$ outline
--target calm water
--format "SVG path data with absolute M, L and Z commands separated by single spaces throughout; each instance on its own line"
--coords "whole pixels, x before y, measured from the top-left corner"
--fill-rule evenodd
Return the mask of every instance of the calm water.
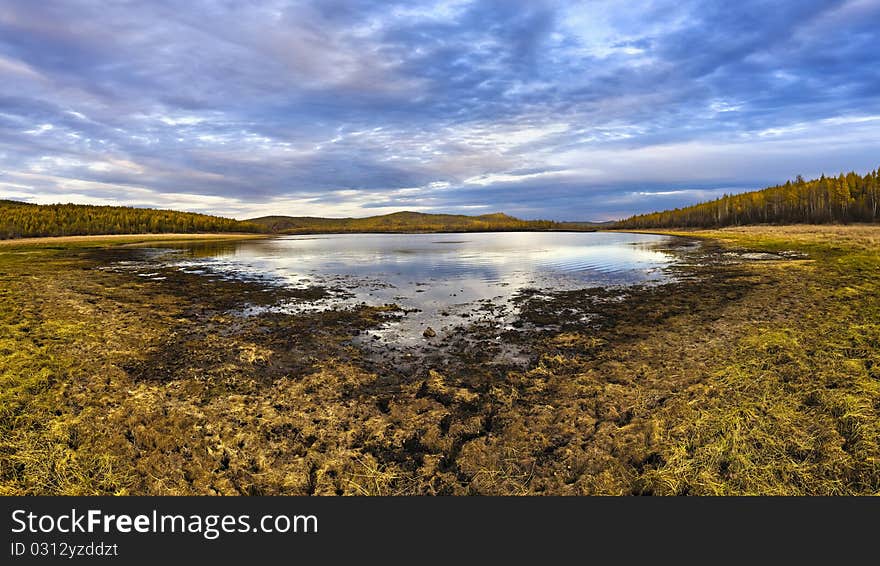
M 220 245 L 196 244 L 165 260 L 185 271 L 258 280 L 299 287 L 322 286 L 334 290 L 333 298 L 315 302 L 278 305 L 271 310 L 286 312 L 349 306 L 362 303 L 373 305 L 395 303 L 414 312 L 376 332 L 421 338 L 421 331 L 429 324 L 441 335 L 457 325 L 492 316 L 501 320 L 516 314 L 510 299 L 523 288 L 566 289 L 663 281 L 667 276 L 663 270 L 675 260 L 672 255 L 659 250 L 670 238 L 653 235 L 614 233 L 525 233 L 425 234 L 377 234 L 293 236 Z

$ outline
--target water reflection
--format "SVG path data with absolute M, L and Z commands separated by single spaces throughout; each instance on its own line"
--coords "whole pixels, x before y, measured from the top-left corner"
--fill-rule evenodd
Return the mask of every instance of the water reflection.
M 182 244 L 178 242 L 163 244 L 164 243 L 152 243 L 142 246 L 161 249 L 173 250 L 177 251 L 188 258 L 217 258 L 235 255 L 241 246 L 242 241 L 198 241 L 195 240 Z
M 615 233 L 532 233 L 422 234 L 353 234 L 281 237 L 272 239 L 231 242 L 199 242 L 186 246 L 174 263 L 182 269 L 196 273 L 211 273 L 230 277 L 251 278 L 300 287 L 318 285 L 341 291 L 332 299 L 320 303 L 281 305 L 274 308 L 288 311 L 346 306 L 359 303 L 376 304 L 396 303 L 402 307 L 421 311 L 407 316 L 398 331 L 416 333 L 427 324 L 443 327 L 437 319 L 473 311 L 477 301 L 490 300 L 509 312 L 511 297 L 524 288 L 572 289 L 603 285 L 622 285 L 662 281 L 666 276 L 663 270 L 674 258 L 659 248 L 669 238 L 655 235 Z
M 671 257 L 655 248 L 666 238 L 654 235 L 609 233 L 483 233 L 466 235 L 404 234 L 380 234 L 296 236 L 265 240 L 230 242 L 200 242 L 187 246 L 185 250 L 190 259 L 218 259 L 214 266 L 226 270 L 246 270 L 281 271 L 283 275 L 296 277 L 305 273 L 398 277 L 404 275 L 419 279 L 442 278 L 475 278 L 492 283 L 513 275 L 541 278 L 563 276 L 585 281 L 632 283 L 654 277 L 657 269 L 668 264 Z

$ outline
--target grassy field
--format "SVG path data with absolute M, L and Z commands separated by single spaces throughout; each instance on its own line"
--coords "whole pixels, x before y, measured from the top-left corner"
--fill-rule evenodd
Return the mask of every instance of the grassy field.
M 270 303 L 290 296 L 244 284 L 167 271 L 163 281 L 100 269 L 124 251 L 116 246 L 144 239 L 3 245 L 0 255 L 0 494 L 827 494 L 880 494 L 880 227 L 793 226 L 736 228 L 680 234 L 707 241 L 703 249 L 688 254 L 674 284 L 615 292 L 598 289 L 559 293 L 548 299 L 522 298 L 523 319 L 537 330 L 504 335 L 531 348 L 528 368 L 498 367 L 463 345 L 450 364 L 428 364 L 416 369 L 377 366 L 347 342 L 352 334 L 379 323 L 386 308 L 244 318 L 230 314 L 243 303 Z M 744 252 L 800 252 L 773 260 L 741 261 Z M 582 311 L 593 314 L 588 323 L 571 314 Z M 321 295 L 322 289 L 310 289 L 297 298 Z
M 636 484 L 653 493 L 734 494 L 880 494 L 880 228 L 873 226 L 787 226 L 783 227 L 743 227 L 684 234 L 713 239 L 730 248 L 775 252 L 793 250 L 808 254 L 806 261 L 758 262 L 735 274 L 749 283 L 742 295 L 735 293 L 720 315 L 708 325 L 678 320 L 663 332 L 674 345 L 673 352 L 656 352 L 673 371 L 689 374 L 690 385 L 673 393 L 661 409 L 644 413 L 659 441 L 658 462 L 640 473 Z

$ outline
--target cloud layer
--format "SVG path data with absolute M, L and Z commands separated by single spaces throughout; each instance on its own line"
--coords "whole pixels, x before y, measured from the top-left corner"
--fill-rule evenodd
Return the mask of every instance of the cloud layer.
M 0 197 L 42 202 L 82 202 L 170 207 L 245 217 L 263 214 L 358 216 L 402 210 L 479 213 L 501 210 L 528 218 L 605 219 L 674 206 L 803 176 L 880 166 L 880 68 L 876 58 L 880 0 L 762 2 L 682 1 L 433 1 L 414 2 L 325 0 L 282 2 L 117 2 L 4 0 L 0 6 Z

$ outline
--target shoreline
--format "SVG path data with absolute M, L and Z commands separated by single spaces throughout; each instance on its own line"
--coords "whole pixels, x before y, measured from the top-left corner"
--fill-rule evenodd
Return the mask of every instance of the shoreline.
M 155 242 L 181 242 L 201 240 L 228 240 L 267 239 L 290 236 L 331 235 L 365 235 L 369 234 L 388 235 L 468 234 L 517 233 L 624 233 L 675 236 L 704 240 L 713 238 L 708 234 L 717 235 L 738 233 L 761 232 L 769 230 L 794 233 L 799 235 L 809 231 L 818 231 L 858 229 L 870 230 L 878 225 L 865 223 L 846 224 L 796 224 L 774 225 L 770 224 L 730 226 L 715 228 L 668 228 L 620 229 L 610 228 L 582 229 L 555 229 L 473 230 L 401 231 L 314 231 L 267 233 L 168 233 L 146 234 L 108 234 L 65 236 L 52 236 L 29 238 L 0 239 L 0 247 L 34 247 L 70 244 L 133 244 Z
M 880 489 L 878 411 L 880 404 L 880 300 L 880 227 L 767 227 L 666 235 L 705 239 L 699 247 L 684 246 L 674 282 L 654 287 L 585 289 L 521 295 L 519 325 L 504 329 L 488 324 L 469 325 L 424 357 L 389 351 L 379 342 L 371 354 L 352 339 L 403 314 L 394 304 L 305 313 L 240 316 L 241 305 L 320 300 L 330 288 L 287 289 L 158 268 L 150 278 L 104 268 L 138 250 L 124 247 L 73 246 L 46 249 L 39 262 L 28 254 L 0 253 L 0 325 L 5 329 L 8 369 L 0 383 L 10 423 L 4 430 L 10 448 L 0 456 L 0 493 L 12 494 L 263 495 L 575 495 L 868 494 Z
M 257 239 L 271 237 L 273 235 L 248 233 L 167 233 L 165 234 L 123 234 L 101 235 L 55 236 L 32 238 L 5 239 L 0 241 L 0 247 L 35 247 L 74 244 L 106 243 L 113 244 L 132 244 L 154 242 L 179 242 L 201 240 L 224 240 Z

